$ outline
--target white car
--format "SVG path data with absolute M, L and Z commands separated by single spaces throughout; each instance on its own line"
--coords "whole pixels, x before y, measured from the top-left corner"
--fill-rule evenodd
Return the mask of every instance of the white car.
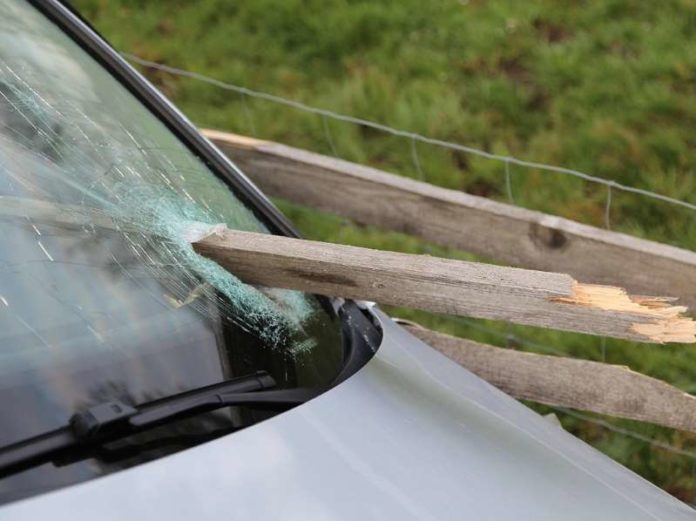
M 249 287 L 212 262 L 195 254 L 184 237 L 191 227 L 221 223 L 233 228 L 296 236 L 294 229 L 270 202 L 221 154 L 190 123 L 71 10 L 57 1 L 0 0 L 0 521 L 53 520 L 367 520 L 696 520 L 693 510 L 421 343 L 373 305 L 277 289 Z

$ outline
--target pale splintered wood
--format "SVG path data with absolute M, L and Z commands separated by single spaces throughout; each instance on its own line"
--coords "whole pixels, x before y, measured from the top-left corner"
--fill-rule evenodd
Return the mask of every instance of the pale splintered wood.
M 686 393 L 663 381 L 632 371 L 627 367 L 569 358 L 528 353 L 495 347 L 413 326 L 405 326 L 411 333 L 448 357 L 513 397 L 551 405 L 580 409 L 597 413 L 647 422 L 678 429 L 696 432 L 696 397 Z
M 193 247 L 200 254 L 212 259 L 248 283 L 300 290 L 319 294 L 366 300 L 442 313 L 508 321 L 521 324 L 649 342 L 696 342 L 696 323 L 682 316 L 685 307 L 669 305 L 660 298 L 633 298 L 618 288 L 579 284 L 570 275 L 505 267 L 418 255 L 390 252 L 247 232 L 226 230 L 193 243 Z
M 341 215 L 361 223 L 415 235 L 432 242 L 461 249 L 507 264 L 534 269 L 565 272 L 587 283 L 619 285 L 639 294 L 655 294 L 678 297 L 683 304 L 696 309 L 696 253 L 536 212 L 416 181 L 352 163 L 277 144 L 221 132 L 207 130 L 203 133 L 228 154 L 259 187 L 269 195 Z
M 585 285 L 575 283 L 572 297 L 555 299 L 556 302 L 590 306 L 609 311 L 640 313 L 648 309 L 657 319 L 656 323 L 635 324 L 632 329 L 639 333 L 652 338 L 662 343 L 667 342 L 679 342 L 681 338 L 687 337 L 693 329 L 692 321 L 685 320 L 674 320 L 687 311 L 687 307 L 670 305 L 676 299 L 665 297 L 628 296 L 623 289 L 609 286 Z M 670 323 L 670 327 L 665 326 Z

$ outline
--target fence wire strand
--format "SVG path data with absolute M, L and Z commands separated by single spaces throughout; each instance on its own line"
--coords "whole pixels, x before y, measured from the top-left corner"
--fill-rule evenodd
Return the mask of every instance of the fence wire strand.
M 510 169 L 510 165 L 509 161 L 505 161 L 505 180 L 507 195 L 509 200 L 511 204 L 515 203 L 512 190 L 512 186 Z
M 577 419 L 598 425 L 615 433 L 624 435 L 645 443 L 649 444 L 654 447 L 694 459 L 696 459 L 696 452 L 686 450 L 664 442 L 659 441 L 631 430 L 619 427 L 608 422 L 582 413 L 561 407 L 553 406 L 549 406 L 553 409 Z
M 334 142 L 327 117 L 322 114 L 322 119 L 324 134 L 333 156 L 338 158 L 338 154 Z
M 120 53 L 123 57 L 132 62 L 150 68 L 176 75 L 193 79 L 248 96 L 272 102 L 294 108 L 306 112 L 320 115 L 336 120 L 355 124 L 381 131 L 385 133 L 444 148 L 458 151 L 492 160 L 509 163 L 518 166 L 572 176 L 617 190 L 640 195 L 696 211 L 696 204 L 688 202 L 645 189 L 634 187 L 572 169 L 548 164 L 525 160 L 510 156 L 496 154 L 472 147 L 395 128 L 376 122 L 315 107 L 293 100 L 229 83 L 198 73 L 154 62 L 129 53 Z
M 412 139 L 411 142 L 411 156 L 419 178 L 419 180 L 423 181 L 424 177 L 418 153 L 416 140 Z
M 243 110 L 252 135 L 253 137 L 257 137 L 257 133 L 255 123 L 250 109 L 248 105 L 246 94 L 242 93 L 240 95 L 242 103 Z
M 612 194 L 612 190 L 611 186 L 607 186 L 607 195 L 605 209 L 605 226 L 607 230 L 611 230 L 611 214 Z

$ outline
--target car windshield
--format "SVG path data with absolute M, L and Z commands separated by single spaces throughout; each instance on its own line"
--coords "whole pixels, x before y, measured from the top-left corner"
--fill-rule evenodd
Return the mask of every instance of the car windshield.
M 0 446 L 62 426 L 73 412 L 113 398 L 135 404 L 264 369 L 283 387 L 325 385 L 337 375 L 343 360 L 340 325 L 328 303 L 300 292 L 247 286 L 214 263 L 193 253 L 186 234 L 220 223 L 232 228 L 266 233 L 264 222 L 151 112 L 92 57 L 44 15 L 23 0 L 0 0 L 0 281 Z M 141 460 L 110 462 L 91 460 L 58 468 L 48 464 L 0 481 L 0 502 L 90 478 Z M 206 414 L 176 427 L 178 433 L 242 424 L 243 411 L 229 410 Z

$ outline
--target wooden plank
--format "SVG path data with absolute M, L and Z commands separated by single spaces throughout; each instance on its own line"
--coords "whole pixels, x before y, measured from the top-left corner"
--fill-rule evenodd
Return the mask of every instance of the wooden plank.
M 568 275 L 437 258 L 425 255 L 413 255 L 316 242 L 264 234 L 228 230 L 224 226 L 191 222 L 189 226 L 178 227 L 184 236 L 173 239 L 190 241 L 197 252 L 214 260 L 248 283 L 405 306 L 437 312 L 509 321 L 522 324 L 595 334 L 646 342 L 676 342 L 691 343 L 696 341 L 696 322 L 681 315 L 687 308 L 670 305 L 666 298 L 629 296 L 621 288 L 580 284 Z M 23 218 L 74 227 L 95 226 L 123 232 L 135 231 L 152 235 L 151 223 L 144 223 L 121 216 L 111 216 L 95 208 L 57 204 L 49 201 L 3 197 L 0 201 L 0 215 Z
M 204 134 L 234 161 L 268 195 L 342 215 L 357 222 L 414 235 L 435 243 L 460 249 L 510 265 L 546 271 L 561 271 L 587 283 L 620 285 L 637 294 L 655 294 L 679 297 L 682 303 L 696 310 L 696 253 L 690 251 L 581 224 L 565 219 L 438 187 L 356 164 L 278 144 L 205 129 Z
M 320 294 L 373 301 L 442 313 L 508 321 L 516 323 L 649 342 L 696 342 L 696 322 L 682 316 L 685 307 L 671 306 L 664 298 L 630 297 L 620 288 L 579 284 L 568 275 L 504 267 L 417 255 L 390 252 L 247 232 L 224 230 L 193 242 L 194 249 L 200 254 L 212 259 L 248 283 L 300 290 Z
M 602 414 L 642 421 L 688 431 L 696 432 L 696 398 L 663 381 L 633 371 L 626 367 L 597 362 L 521 352 L 487 345 L 414 326 L 405 326 L 412 334 L 453 360 L 513 397 L 551 405 L 584 410 Z

